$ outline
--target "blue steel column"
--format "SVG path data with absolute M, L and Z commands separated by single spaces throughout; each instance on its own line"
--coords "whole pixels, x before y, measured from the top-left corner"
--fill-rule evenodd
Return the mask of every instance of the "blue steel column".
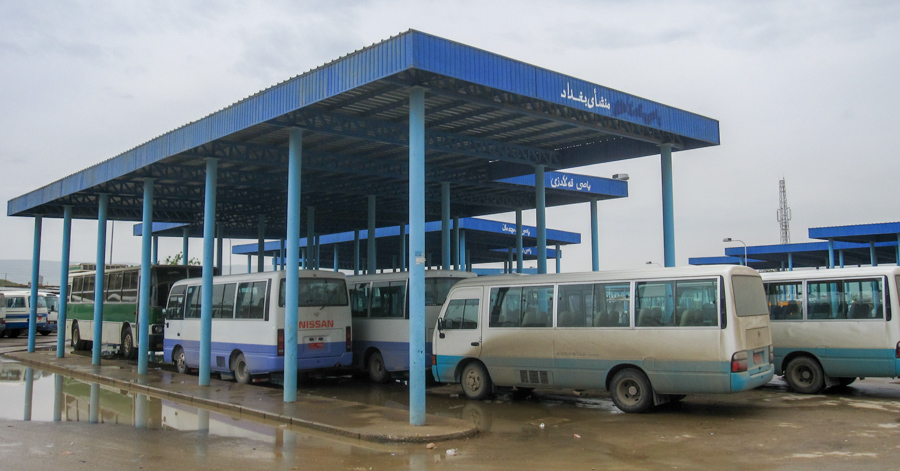
M 306 243 L 306 256 L 309 260 L 309 262 L 306 266 L 307 269 L 317 269 L 318 260 L 317 259 L 317 252 L 315 242 L 315 207 L 311 206 L 308 209 L 307 220 Z
M 266 217 L 264 214 L 260 214 L 258 218 L 258 229 L 257 252 L 257 272 L 261 273 L 265 271 L 265 239 Z M 249 274 L 249 267 L 248 272 Z
M 183 265 L 189 265 L 189 230 L 186 226 L 183 230 L 183 248 L 182 252 L 183 256 Z
M 410 324 L 409 332 L 410 378 L 409 384 L 410 404 L 410 424 L 419 426 L 425 424 L 425 298 L 424 294 L 425 282 L 425 231 L 425 154 L 424 150 L 425 112 L 425 89 L 414 86 L 410 91 L 409 120 L 409 259 L 410 263 L 409 286 Z
M 376 253 L 376 241 L 375 237 L 376 223 L 376 199 L 375 195 L 368 195 L 368 217 L 367 240 L 367 274 L 371 274 L 376 273 L 377 264 Z
M 840 268 L 844 268 L 844 253 L 843 249 L 841 249 L 838 251 L 839 255 L 839 260 Z
M 159 237 L 157 236 L 153 236 L 152 239 L 152 263 L 153 265 L 157 265 L 159 264 L 158 251 L 158 247 Z
M 516 211 L 516 251 L 517 255 L 516 268 L 516 273 L 522 273 L 524 266 L 524 256 L 523 237 L 522 210 L 518 209 Z
M 31 294 L 30 299 L 28 337 L 28 352 L 35 352 L 35 347 L 36 326 L 37 318 L 37 295 L 39 279 L 40 255 L 42 227 L 42 216 L 35 216 L 34 225 L 33 255 L 32 264 Z
M 878 263 L 875 247 L 875 242 L 871 242 L 869 243 L 870 247 L 870 252 L 871 266 L 875 267 L 876 265 L 877 267 Z
M 469 271 L 469 267 L 467 263 L 466 254 L 467 250 L 466 249 L 466 231 L 461 229 L 460 234 L 460 254 L 462 270 L 465 271 Z
M 67 312 L 68 296 L 68 278 L 70 257 L 71 223 L 73 209 L 71 205 L 65 205 L 64 210 L 62 244 L 62 252 L 59 303 L 59 308 L 57 326 L 57 358 L 63 358 L 65 354 Z
M 286 241 L 287 247 L 286 258 L 291 261 L 285 265 L 286 286 L 285 291 L 285 315 L 284 390 L 284 402 L 295 402 L 297 398 L 297 387 L 298 337 L 299 271 L 301 195 L 302 135 L 302 129 L 292 127 L 290 131 L 289 150 L 288 187 Z M 307 247 L 309 246 L 310 234 L 307 234 Z
M 536 210 L 537 240 L 538 274 L 547 274 L 546 234 L 545 201 L 545 174 L 543 165 L 536 165 L 535 170 Z
M 455 270 L 460 270 L 460 265 L 459 261 L 460 257 L 459 250 L 459 229 L 460 224 L 459 217 L 454 217 L 453 222 L 453 230 L 452 237 L 453 239 L 451 244 L 452 248 L 452 258 L 451 263 Z
M 555 248 L 556 273 L 561 273 L 561 269 L 560 265 L 561 261 L 561 254 L 560 245 L 556 243 Z
M 592 265 L 592 271 L 599 271 L 599 230 L 597 208 L 597 200 L 593 198 L 590 202 L 591 230 Z
M 144 184 L 142 228 L 146 229 L 142 231 L 142 260 L 140 272 L 138 331 L 138 375 L 146 375 L 148 371 L 149 341 L 149 332 L 151 273 L 150 267 L 151 247 L 151 239 L 156 240 L 147 229 L 152 227 L 153 218 L 154 190 L 152 178 L 145 178 Z
M 207 159 L 206 166 L 205 198 L 204 207 L 202 271 L 201 300 L 201 319 L 199 359 L 199 386 L 209 386 L 210 382 L 211 334 L 213 280 L 214 272 L 214 259 L 217 179 L 217 159 Z
M 834 253 L 834 242 L 831 238 L 827 241 L 828 243 L 828 263 L 829 263 L 828 267 L 829 269 L 833 269 L 835 260 Z
M 220 221 L 215 224 L 216 228 L 216 253 L 215 257 L 216 261 L 215 263 L 220 275 L 224 275 L 223 264 L 223 225 Z
M 451 253 L 450 230 L 450 186 L 448 182 L 441 182 L 441 189 L 442 223 L 441 229 L 442 231 L 442 266 L 444 270 L 451 270 Z
M 333 244 L 333 271 L 338 273 L 339 269 L 339 255 L 338 246 L 335 242 L 335 244 Z
M 788 255 L 788 271 L 792 271 L 793 269 L 793 255 L 794 254 L 790 253 Z
M 400 268 L 401 272 L 407 271 L 407 239 L 406 224 L 401 223 L 400 226 Z
M 664 262 L 666 267 L 675 267 L 675 261 L 674 216 L 673 189 L 671 144 L 660 144 L 661 155 L 662 204 L 664 241 Z
M 95 290 L 94 297 L 93 330 L 92 365 L 99 366 L 101 358 L 103 313 L 104 297 L 103 289 L 105 273 L 105 257 L 107 216 L 108 206 L 108 194 L 100 194 L 98 200 L 98 225 L 97 248 Z
M 360 261 L 360 231 L 355 229 L 354 234 L 354 253 L 353 257 L 354 259 L 353 263 L 354 275 L 359 275 Z

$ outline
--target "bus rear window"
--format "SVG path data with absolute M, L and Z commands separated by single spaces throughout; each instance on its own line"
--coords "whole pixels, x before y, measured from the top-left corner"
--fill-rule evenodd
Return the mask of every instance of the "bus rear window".
M 347 288 L 345 281 L 341 279 L 330 279 L 326 278 L 316 279 L 308 279 L 302 278 L 299 280 L 298 293 L 298 307 L 323 306 L 344 306 L 348 305 Z M 285 281 L 283 278 L 280 285 L 279 300 L 279 306 L 284 306 L 284 300 L 286 295 L 285 286 Z
M 762 282 L 759 277 L 751 276 L 738 276 L 732 277 L 732 285 L 736 315 L 739 317 L 761 315 L 769 315 L 766 297 Z

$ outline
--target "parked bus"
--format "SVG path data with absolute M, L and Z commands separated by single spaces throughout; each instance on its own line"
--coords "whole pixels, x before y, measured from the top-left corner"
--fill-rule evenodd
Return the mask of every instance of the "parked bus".
M 802 393 L 817 393 L 827 387 L 848 385 L 860 377 L 900 377 L 900 321 L 891 320 L 894 312 L 900 312 L 898 301 L 900 297 L 897 286 L 900 268 L 892 266 L 762 273 L 770 310 L 776 374 L 781 374 L 793 390 Z
M 213 293 L 210 370 L 227 375 L 232 374 L 237 382 L 264 381 L 267 374 L 284 372 L 285 313 L 285 271 L 213 277 Z M 330 271 L 304 270 L 300 272 L 298 305 L 298 370 L 305 371 L 340 366 L 350 366 L 352 359 L 351 336 L 351 318 L 346 281 L 344 274 Z M 200 355 L 201 279 L 188 279 L 176 283 L 171 290 L 166 308 L 166 322 L 164 346 L 164 360 L 172 362 L 180 374 L 199 367 Z
M 494 276 L 460 281 L 451 290 L 441 312 L 433 340 L 435 378 L 441 382 L 460 382 L 467 398 L 479 400 L 490 396 L 497 386 L 529 391 L 535 388 L 597 389 L 609 391 L 616 406 L 626 412 L 643 412 L 653 406 L 694 393 L 729 393 L 753 389 L 773 378 L 772 343 L 761 277 L 751 268 L 736 266 L 712 266 L 647 270 L 520 276 Z
M 11 338 L 18 337 L 23 331 L 27 334 L 29 327 L 29 323 L 31 300 L 31 291 L 25 290 L 19 291 L 8 291 L 4 292 L 6 299 L 6 333 Z M 37 297 L 36 318 L 36 330 L 42 335 L 47 335 L 51 332 L 48 328 L 48 314 L 45 295 L 39 292 Z
M 0 337 L 6 334 L 6 309 L 7 311 L 5 293 L 0 291 Z
M 378 383 L 388 382 L 393 374 L 409 372 L 409 347 L 408 272 L 397 272 L 348 277 L 353 323 L 353 345 L 354 367 L 367 372 L 371 380 Z M 431 339 L 436 320 L 449 290 L 459 280 L 476 276 L 472 272 L 439 270 L 427 270 L 425 276 L 426 359 L 431 360 Z
M 104 344 L 118 349 L 119 354 L 125 358 L 136 358 L 137 353 L 138 319 L 139 309 L 138 304 L 141 268 L 136 266 L 106 270 L 104 275 L 102 340 Z M 90 349 L 93 341 L 94 303 L 96 272 L 75 272 L 69 275 L 69 296 L 65 329 L 70 335 L 70 344 L 76 350 Z M 149 351 L 154 352 L 163 350 L 163 311 L 171 286 L 179 280 L 201 276 L 202 268 L 198 266 L 170 265 L 157 265 L 150 268 L 150 284 Z

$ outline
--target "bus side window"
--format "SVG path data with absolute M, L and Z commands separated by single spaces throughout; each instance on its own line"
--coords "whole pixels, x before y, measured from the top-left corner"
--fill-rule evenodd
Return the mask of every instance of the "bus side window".
M 368 316 L 369 292 L 369 283 L 360 283 L 353 286 L 350 290 L 350 300 L 352 317 L 364 318 Z
M 184 319 L 195 318 L 199 319 L 201 316 L 201 286 L 190 286 L 187 290 L 187 295 L 185 300 L 184 315 Z

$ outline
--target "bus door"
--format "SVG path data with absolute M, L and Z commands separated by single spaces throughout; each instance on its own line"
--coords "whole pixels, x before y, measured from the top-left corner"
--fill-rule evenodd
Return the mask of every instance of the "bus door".
M 432 348 L 435 359 L 433 373 L 439 382 L 454 382 L 456 368 L 460 361 L 466 358 L 479 358 L 481 353 L 482 335 L 482 320 L 479 310 L 483 291 L 481 286 L 454 290 L 446 302 L 434 333 Z

